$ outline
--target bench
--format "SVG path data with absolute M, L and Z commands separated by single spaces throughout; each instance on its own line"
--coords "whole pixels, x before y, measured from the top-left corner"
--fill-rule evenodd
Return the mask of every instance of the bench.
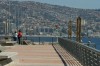
M 1 41 L 1 46 L 12 46 L 16 44 L 18 42 L 16 41 Z
M 2 46 L 0 46 L 0 66 L 5 66 L 3 65 L 8 64 L 14 60 L 15 60 L 17 53 L 15 52 L 3 52 L 6 48 Z
M 80 64 L 82 63 L 78 63 L 80 62 L 75 58 L 67 51 L 58 44 L 54 44 L 56 45 L 53 45 L 56 50 L 60 56 L 61 56 L 64 61 L 64 63 L 68 66 L 84 66 Z
M 17 53 L 15 52 L 0 52 L 0 65 L 4 66 L 4 65 L 8 64 L 16 59 L 17 55 Z
M 0 61 L 7 59 L 7 56 L 0 56 Z

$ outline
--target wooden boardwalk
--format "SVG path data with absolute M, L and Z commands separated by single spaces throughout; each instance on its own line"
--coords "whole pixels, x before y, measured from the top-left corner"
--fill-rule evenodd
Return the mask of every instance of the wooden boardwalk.
M 82 66 L 79 62 L 79 60 L 78 62 L 76 58 L 75 58 L 67 51 L 58 44 L 55 44 L 54 47 L 55 49 L 63 60 L 65 65 L 68 66 Z
M 18 54 L 16 60 L 11 64 L 13 65 L 9 64 L 11 65 L 5 65 L 7 66 L 82 66 L 76 59 L 67 52 L 59 45 L 54 45 L 54 47 L 51 45 L 17 45 L 15 46 L 7 47 L 7 50 L 5 51 L 10 52 L 17 52 Z M 63 58 L 64 62 L 62 60 Z M 56 48 L 56 52 L 55 50 Z M 65 64 L 66 62 L 66 65 Z
M 17 46 L 7 47 L 7 50 L 5 51 L 13 52 L 17 52 L 18 54 L 18 56 L 15 61 L 16 61 L 15 65 L 13 64 L 12 66 L 64 66 L 63 62 L 62 61 L 52 46 L 53 45 L 17 45 L 19 46 L 15 45 Z M 11 63 L 10 65 L 11 66 Z

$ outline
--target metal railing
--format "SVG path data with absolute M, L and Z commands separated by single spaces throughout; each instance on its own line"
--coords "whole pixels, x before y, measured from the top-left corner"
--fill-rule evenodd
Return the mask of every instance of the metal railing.
M 51 36 L 53 37 L 45 36 L 25 36 L 24 35 L 23 40 L 30 40 L 35 43 L 41 44 L 50 43 L 50 44 L 57 43 L 57 38 L 59 37 L 55 37 Z
M 49 43 L 49 44 L 57 43 L 58 37 L 55 37 L 55 36 L 22 36 L 22 38 L 21 41 L 24 41 L 24 40 L 30 40 L 32 42 L 37 44 L 45 44 L 45 43 Z M 10 36 L 8 35 L 8 36 L 2 35 L 0 36 L 0 40 L 4 40 L 5 38 L 7 38 L 13 41 L 13 36 Z M 22 43 L 22 42 L 21 43 Z
M 59 44 L 72 54 L 75 58 L 79 60 L 80 63 L 84 66 L 100 66 L 100 51 L 95 49 L 82 44 L 71 40 L 60 38 L 58 38 L 58 40 Z

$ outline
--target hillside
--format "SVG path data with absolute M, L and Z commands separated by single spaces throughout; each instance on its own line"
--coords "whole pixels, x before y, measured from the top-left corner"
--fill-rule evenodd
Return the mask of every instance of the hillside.
M 96 10 L 88 9 L 84 9 L 72 8 L 63 6 L 53 5 L 48 4 L 44 3 L 42 3 L 31 1 L 25 1 L 21 2 L 15 1 L 11 1 L 9 2 L 5 0 L 6 1 L 0 1 L 0 22 L 4 21 L 6 19 L 11 19 L 9 20 L 13 22 L 17 21 L 15 22 L 19 22 L 21 23 L 26 21 L 29 22 L 65 22 L 69 20 L 71 17 L 74 22 L 77 16 L 83 17 L 81 18 L 84 19 L 88 21 L 89 22 L 93 21 L 98 22 L 100 22 L 100 9 Z M 10 5 L 10 9 L 9 7 Z

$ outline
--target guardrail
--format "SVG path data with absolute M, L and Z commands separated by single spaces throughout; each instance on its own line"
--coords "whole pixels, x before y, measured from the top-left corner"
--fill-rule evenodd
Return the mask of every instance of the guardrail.
M 58 39 L 58 37 L 52 36 L 44 36 L 38 35 L 36 36 L 23 36 L 21 40 L 23 41 L 24 40 L 29 40 L 34 43 L 40 44 L 51 43 L 49 44 L 57 43 Z M 8 39 L 13 40 L 13 37 L 8 35 L 9 36 L 2 35 L 1 37 L 0 35 L 0 40 L 3 40 Z
M 71 40 L 60 38 L 58 38 L 58 40 L 59 44 L 72 54 L 75 58 L 79 60 L 80 63 L 84 66 L 100 66 L 100 51 L 95 49 L 82 44 Z

